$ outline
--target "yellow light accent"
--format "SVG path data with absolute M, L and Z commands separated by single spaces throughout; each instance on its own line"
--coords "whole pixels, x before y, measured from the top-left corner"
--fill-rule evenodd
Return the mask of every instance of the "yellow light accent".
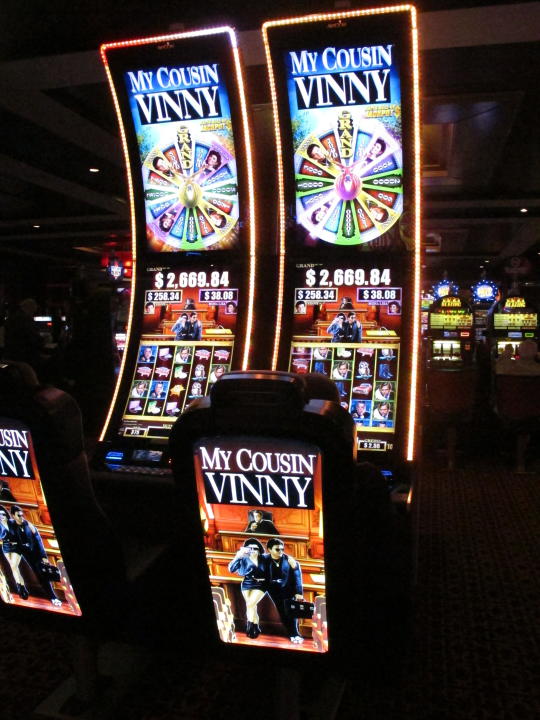
M 131 173 L 131 168 L 127 145 L 127 140 L 116 90 L 106 56 L 106 49 L 113 46 L 102 45 L 100 49 L 102 59 L 109 84 L 118 121 L 126 165 L 126 172 L 130 212 L 132 255 L 131 296 L 126 334 L 125 349 L 123 353 L 117 381 L 101 434 L 99 438 L 100 442 L 104 440 L 117 398 L 125 367 L 127 355 L 127 350 L 131 333 L 133 314 L 137 272 L 136 237 L 136 225 L 134 195 Z
M 281 139 L 277 101 L 277 94 L 271 54 L 266 29 L 271 23 L 265 23 L 262 28 L 268 71 L 274 122 L 274 127 L 276 142 L 276 149 L 278 189 L 279 246 L 278 267 L 278 287 L 275 328 L 274 345 L 271 363 L 271 369 L 276 371 L 280 341 L 283 309 L 285 258 L 285 209 L 283 163 Z
M 420 311 L 421 265 L 421 206 L 420 163 L 421 157 L 419 92 L 420 86 L 417 14 L 415 6 L 407 3 L 393 6 L 329 13 L 320 13 L 264 22 L 262 28 L 263 40 L 266 54 L 273 112 L 277 152 L 278 185 L 279 238 L 278 295 L 272 369 L 277 367 L 282 322 L 285 261 L 285 228 L 286 224 L 284 190 L 283 163 L 275 78 L 267 30 L 274 27 L 317 22 L 326 22 L 372 15 L 407 12 L 411 14 L 411 54 L 413 97 L 413 117 L 414 197 L 413 210 L 414 266 L 413 301 L 413 330 L 410 373 L 409 426 L 408 426 L 406 457 L 407 461 L 414 460 L 418 385 L 419 381 Z
M 413 123 L 414 163 L 414 268 L 413 311 L 413 328 L 410 387 L 409 422 L 406 459 L 410 461 L 414 461 L 415 449 L 416 418 L 418 398 L 420 349 L 420 340 L 421 320 L 420 316 L 421 290 L 421 149 L 420 114 L 420 104 L 419 53 L 417 15 L 415 7 L 410 6 L 411 18 L 411 36 L 412 44 L 411 51 L 413 91 Z
M 242 361 L 242 370 L 246 370 L 249 366 L 249 358 L 251 346 L 251 338 L 253 331 L 256 261 L 257 237 L 257 212 L 253 165 L 253 154 L 251 142 L 251 133 L 245 91 L 245 86 L 240 56 L 234 31 L 230 29 L 230 35 L 233 49 L 233 53 L 243 126 L 248 193 L 249 211 L 249 270 L 247 308 L 247 317 L 245 329 L 244 347 Z
M 321 13 L 269 21 L 265 22 L 262 27 L 263 31 L 263 35 L 265 35 L 266 28 L 303 23 L 317 22 L 321 21 L 326 22 L 333 20 L 352 18 L 368 15 L 380 15 L 395 12 L 405 12 L 412 11 L 416 12 L 415 7 L 409 4 L 399 5 L 359 10 L 350 10 L 341 12 Z
M 110 43 L 103 44 L 100 49 L 103 58 L 104 52 L 113 49 L 160 42 L 168 42 L 179 39 L 191 38 L 203 36 L 212 35 L 223 33 L 235 33 L 230 26 L 221 26 L 196 30 L 164 35 L 160 35 Z

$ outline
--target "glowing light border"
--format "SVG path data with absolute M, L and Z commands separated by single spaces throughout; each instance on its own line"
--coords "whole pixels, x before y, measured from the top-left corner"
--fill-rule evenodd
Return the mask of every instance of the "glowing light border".
M 486 302 L 494 302 L 499 291 L 499 287 L 494 281 L 488 280 L 481 280 L 471 286 L 471 291 L 473 295 L 473 300 L 475 303 Z M 481 287 L 489 287 L 493 290 L 491 298 L 483 298 L 479 297 L 478 292 Z
M 337 21 L 367 16 L 406 12 L 410 13 L 412 86 L 414 190 L 413 214 L 414 264 L 412 342 L 410 367 L 409 406 L 409 413 L 406 449 L 406 461 L 413 461 L 415 456 L 415 438 L 419 380 L 420 332 L 421 252 L 421 186 L 420 91 L 419 50 L 417 14 L 416 7 L 408 3 L 394 6 L 337 12 L 320 13 L 265 22 L 262 27 L 263 42 L 265 49 L 274 119 L 274 125 L 277 151 L 279 234 L 278 297 L 276 313 L 274 344 L 271 367 L 275 370 L 277 366 L 283 317 L 283 297 L 285 266 L 285 241 L 286 219 L 284 189 L 284 170 L 275 78 L 267 32 L 270 28 L 308 23 Z
M 126 331 L 126 349 L 131 339 L 137 271 L 137 231 L 135 211 L 134 193 L 126 133 L 117 93 L 107 58 L 107 51 L 123 48 L 222 34 L 228 34 L 230 40 L 236 77 L 236 88 L 239 98 L 244 140 L 243 155 L 245 164 L 247 181 L 247 198 L 249 225 L 249 278 L 247 292 L 247 318 L 245 324 L 245 333 L 241 367 L 244 371 L 248 367 L 251 348 L 251 336 L 253 331 L 257 236 L 257 208 L 254 187 L 253 153 L 251 145 L 251 131 L 245 94 L 245 85 L 236 34 L 230 25 L 135 39 L 102 44 L 100 48 L 100 53 L 108 81 L 118 122 L 126 165 L 127 184 L 130 209 L 130 221 L 132 241 L 132 256 L 133 260 L 130 303 L 128 321 Z M 116 384 L 99 441 L 104 441 L 123 379 L 127 355 L 124 351 Z

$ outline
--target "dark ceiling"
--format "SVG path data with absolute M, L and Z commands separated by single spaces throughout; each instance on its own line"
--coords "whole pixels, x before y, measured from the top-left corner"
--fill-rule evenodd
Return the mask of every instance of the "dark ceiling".
M 206 2 L 204 16 L 196 3 L 117 1 L 113 3 L 34 1 L 29 14 L 26 2 L 4 8 L 0 34 L 3 60 L 0 64 L 0 267 L 20 256 L 39 256 L 52 265 L 96 262 L 107 242 L 129 244 L 129 225 L 123 162 L 114 112 L 97 50 L 101 42 L 229 22 L 239 28 L 254 112 L 255 135 L 265 140 L 269 132 L 269 100 L 259 28 L 264 19 L 329 8 L 328 3 L 274 2 L 270 14 L 260 2 Z M 525 255 L 539 267 L 540 235 L 540 2 L 521 3 L 419 2 L 422 57 L 424 236 L 433 252 L 427 256 L 428 269 L 480 273 L 480 266 L 502 270 L 511 255 Z M 100 173 L 89 173 L 91 167 L 99 168 Z

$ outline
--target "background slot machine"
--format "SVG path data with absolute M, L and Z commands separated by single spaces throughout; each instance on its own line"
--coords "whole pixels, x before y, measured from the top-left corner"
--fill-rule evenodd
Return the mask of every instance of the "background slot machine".
M 148 472 L 151 467 L 159 473 L 169 463 L 164 451 L 172 424 L 189 402 L 206 394 L 214 382 L 229 369 L 247 367 L 252 329 L 255 258 L 255 213 L 249 129 L 241 68 L 234 30 L 223 27 L 104 45 L 101 51 L 118 117 L 125 154 L 132 213 L 133 257 L 134 270 L 130 319 L 119 379 L 95 459 L 112 470 Z
M 503 353 L 506 346 L 511 346 L 513 358 L 517 353 L 519 345 L 523 340 L 538 341 L 538 312 L 517 288 L 512 288 L 505 299 L 500 301 L 495 308 L 492 317 L 492 351 L 496 358 Z
M 273 366 L 300 373 L 319 372 L 335 380 L 343 406 L 350 411 L 358 428 L 358 452 L 399 481 L 407 479 L 415 456 L 415 442 L 420 316 L 420 230 L 418 53 L 415 9 L 411 5 L 301 17 L 269 22 L 263 26 L 275 122 L 280 218 L 280 270 Z
M 474 362 L 475 339 L 474 328 L 474 318 L 472 309 L 466 301 L 457 295 L 449 294 L 435 300 L 430 307 L 428 318 L 428 367 L 440 369 L 460 370 L 464 367 L 469 366 Z
M 473 307 L 475 326 L 475 336 L 478 343 L 486 344 L 488 335 L 488 317 L 489 311 L 494 305 L 499 295 L 498 287 L 496 283 L 487 279 L 484 274 L 481 280 L 473 285 L 471 288 L 473 303 Z

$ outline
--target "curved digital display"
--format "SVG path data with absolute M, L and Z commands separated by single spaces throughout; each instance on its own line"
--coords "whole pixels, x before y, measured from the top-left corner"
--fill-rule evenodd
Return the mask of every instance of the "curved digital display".
M 0 510 L 0 540 L 3 548 L 0 554 L 0 599 L 6 604 L 63 614 L 78 616 L 82 614 L 69 577 L 50 515 L 42 485 L 30 430 L 23 423 L 6 418 L 0 418 L 0 463 L 1 487 Z
M 143 185 L 148 249 L 164 252 L 231 248 L 237 243 L 239 210 L 236 161 L 229 98 L 219 62 L 198 65 L 141 67 L 123 73 L 139 149 Z
M 171 266 L 161 266 L 149 269 L 145 278 L 144 306 L 139 343 L 130 386 L 119 430 L 120 435 L 132 437 L 167 438 L 173 423 L 188 402 L 208 394 L 212 384 L 231 367 L 237 321 L 238 303 L 240 298 L 238 270 L 212 264 L 186 270 Z
M 288 370 L 302 374 L 312 372 L 320 373 L 334 380 L 339 392 L 341 405 L 350 412 L 357 426 L 358 450 L 383 451 L 392 450 L 398 410 L 400 354 L 403 290 L 401 273 L 384 264 L 384 257 L 380 256 L 381 264 L 350 265 L 346 266 L 323 263 L 297 263 L 295 267 L 295 296 L 293 330 Z
M 300 47 L 285 53 L 287 85 L 293 143 L 296 190 L 296 221 L 311 238 L 339 245 L 356 245 L 376 239 L 395 224 L 403 213 L 401 113 L 398 65 L 394 44 L 365 46 L 340 46 Z
M 329 632 L 326 609 L 326 584 L 323 527 L 322 458 L 318 446 L 282 438 L 223 437 L 201 438 L 194 446 L 195 472 L 200 513 L 205 541 L 205 550 L 212 596 L 220 639 L 226 643 L 326 654 L 329 648 Z

